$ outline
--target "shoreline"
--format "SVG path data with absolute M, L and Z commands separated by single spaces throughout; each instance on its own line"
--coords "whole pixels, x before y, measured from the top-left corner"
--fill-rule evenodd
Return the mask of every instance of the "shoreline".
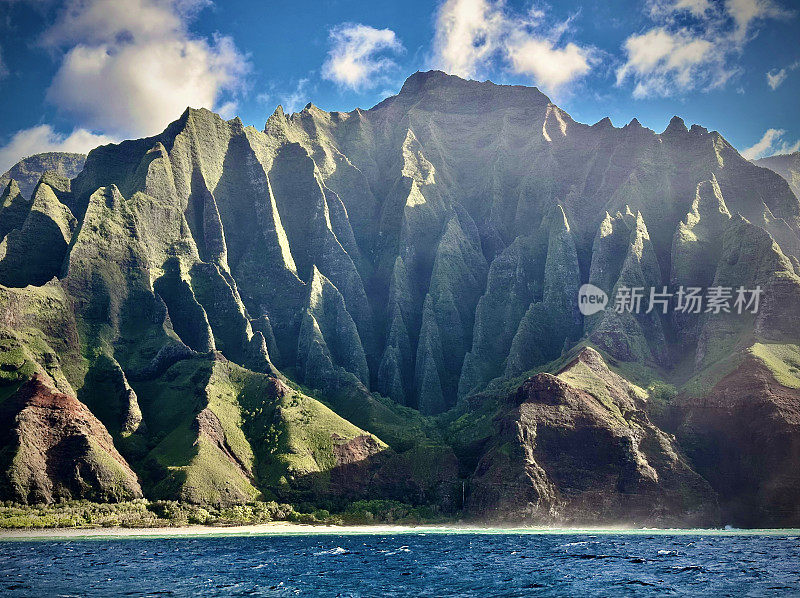
M 242 536 L 266 536 L 321 535 L 327 536 L 358 535 L 443 534 L 514 534 L 537 535 L 681 535 L 726 536 L 800 536 L 800 529 L 701 529 L 607 527 L 603 528 L 581 527 L 558 528 L 550 527 L 518 526 L 441 525 L 395 525 L 387 524 L 365 525 L 318 525 L 275 522 L 269 523 L 234 526 L 216 526 L 194 525 L 178 527 L 125 528 L 121 527 L 75 528 L 24 528 L 0 530 L 0 541 L 51 540 L 72 540 L 203 538 Z

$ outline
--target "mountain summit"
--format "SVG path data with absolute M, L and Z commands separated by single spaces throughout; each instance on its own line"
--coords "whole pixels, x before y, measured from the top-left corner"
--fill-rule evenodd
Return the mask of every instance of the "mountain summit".
M 2 396 L 14 396 L 31 377 L 85 405 L 107 429 L 147 496 L 217 503 L 245 502 L 259 495 L 318 503 L 380 496 L 488 517 L 567 523 L 613 521 L 715 523 L 720 514 L 743 524 L 797 525 L 800 482 L 786 474 L 797 460 L 800 338 L 794 322 L 800 311 L 800 202 L 783 178 L 746 160 L 719 134 L 674 118 L 660 135 L 633 122 L 619 129 L 605 119 L 593 126 L 578 123 L 535 88 L 470 81 L 435 71 L 411 75 L 399 93 L 370 109 L 330 113 L 311 105 L 289 116 L 279 107 L 260 131 L 204 110 L 189 109 L 159 135 L 94 149 L 77 177 L 44 177 L 28 202 L 11 183 L 2 195 L 0 261 Z M 761 288 L 764 299 L 757 313 L 613 310 L 620 289 Z M 2 436 L 5 496 L 26 501 L 13 456 L 36 441 L 21 430 Z M 612 298 L 608 309 L 584 318 L 578 307 L 579 289 L 589 282 Z M 66 486 L 54 495 L 90 495 Z

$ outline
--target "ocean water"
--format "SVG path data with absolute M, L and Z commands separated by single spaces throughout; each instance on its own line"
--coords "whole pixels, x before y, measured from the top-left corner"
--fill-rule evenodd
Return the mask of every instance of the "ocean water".
M 259 535 L 218 537 L 128 538 L 0 542 L 0 595 L 35 597 L 80 596 L 429 596 L 653 596 L 676 595 L 738 596 L 777 596 L 800 595 L 800 539 L 791 535 L 676 534 L 642 534 L 403 533 L 392 535 Z

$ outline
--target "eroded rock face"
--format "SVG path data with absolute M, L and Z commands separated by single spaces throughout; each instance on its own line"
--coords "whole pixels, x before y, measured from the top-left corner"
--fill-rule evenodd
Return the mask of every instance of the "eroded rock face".
M 136 475 L 118 452 L 109 433 L 88 408 L 73 397 L 55 390 L 40 375 L 35 375 L 0 405 L 0 415 L 2 474 L 5 495 L 23 503 L 49 503 L 61 500 L 86 499 L 102 502 L 113 502 L 142 497 L 142 492 Z
M 201 352 L 216 348 L 235 362 L 266 372 L 273 366 L 297 371 L 299 381 L 330 393 L 342 385 L 341 376 L 354 376 L 366 387 L 428 414 L 441 413 L 494 379 L 514 377 L 549 362 L 588 333 L 593 343 L 620 359 L 670 366 L 685 355 L 669 343 L 674 333 L 693 345 L 701 338 L 699 317 L 672 322 L 656 313 L 637 316 L 609 313 L 584 321 L 575 311 L 575 291 L 587 279 L 613 296 L 620 286 L 712 283 L 727 221 L 739 215 L 773 236 L 787 256 L 800 252 L 800 205 L 782 178 L 745 160 L 717 133 L 683 125 L 680 119 L 659 135 L 635 121 L 620 129 L 605 121 L 591 127 L 574 121 L 536 89 L 466 81 L 437 71 L 410 76 L 399 94 L 366 111 L 328 113 L 312 105 L 295 115 L 276 110 L 261 132 L 205 110 L 188 110 L 159 136 L 94 149 L 64 201 L 82 225 L 67 263 L 78 281 L 83 267 L 95 278 L 108 279 L 104 268 L 82 262 L 96 229 L 119 227 L 135 260 L 117 255 L 162 296 L 174 331 L 186 345 Z M 328 308 L 323 320 L 311 302 L 322 279 L 325 296 L 340 295 L 342 308 Z M 262 347 L 252 323 L 269 321 Z M 337 324 L 324 323 L 336 311 Z
M 77 225 L 77 221 L 70 210 L 59 198 L 55 189 L 43 181 L 36 188 L 31 204 L 19 228 L 11 228 L 0 243 L 0 284 L 12 287 L 23 287 L 29 285 L 41 286 L 58 275 L 74 231 Z M 0 214 L 16 210 L 19 202 L 12 201 Z
M 794 331 L 800 304 L 800 203 L 784 178 L 744 160 L 720 134 L 674 119 L 662 134 L 646 129 L 636 120 L 618 129 L 607 118 L 592 126 L 577 123 L 536 89 L 467 81 L 437 71 L 412 75 L 399 93 L 371 109 L 328 113 L 312 105 L 290 116 L 278 108 L 261 131 L 204 110 L 188 110 L 157 136 L 95 148 L 77 177 L 43 174 L 30 199 L 12 179 L 0 195 L 0 394 L 37 374 L 66 394 L 78 396 L 104 424 L 151 496 L 214 503 L 243 502 L 262 495 L 391 498 L 453 506 L 472 480 L 472 512 L 553 521 L 613 521 L 627 512 L 639 522 L 712 521 L 714 495 L 692 471 L 674 441 L 645 416 L 658 385 L 646 392 L 610 371 L 635 372 L 656 383 L 692 384 L 700 397 L 760 343 L 787 345 L 767 359 L 773 376 L 795 378 L 799 338 Z M 761 286 L 765 292 L 759 315 L 645 313 L 606 311 L 584 318 L 576 308 L 577 290 L 588 281 L 614 297 L 623 287 Z M 499 400 L 496 391 L 545 368 L 556 375 L 531 378 L 509 404 L 504 398 L 491 435 L 485 431 Z M 457 459 L 441 423 L 460 409 L 463 417 L 456 425 L 469 449 Z M 313 391 L 295 391 L 289 379 Z
M 780 383 L 769 369 L 753 357 L 748 357 L 744 362 L 726 376 L 701 398 L 682 397 L 678 405 L 680 424 L 677 433 L 679 440 L 699 472 L 712 484 L 719 495 L 725 522 L 744 527 L 761 526 L 794 527 L 800 523 L 800 390 Z
M 556 524 L 633 522 L 643 525 L 708 525 L 718 521 L 715 496 L 708 483 L 692 470 L 680 453 L 674 440 L 651 423 L 644 411 L 643 392 L 608 370 L 599 354 L 586 348 L 557 375 L 539 374 L 527 380 L 510 398 L 494 422 L 496 433 L 489 449 L 480 461 L 472 480 L 469 507 L 474 513 L 490 518 Z

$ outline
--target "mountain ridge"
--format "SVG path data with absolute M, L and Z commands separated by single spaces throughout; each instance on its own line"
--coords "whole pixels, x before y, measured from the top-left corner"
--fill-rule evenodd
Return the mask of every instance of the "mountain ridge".
M 82 168 L 86 158 L 86 154 L 63 152 L 45 152 L 23 158 L 0 177 L 0 188 L 5 188 L 11 179 L 15 180 L 24 196 L 28 198 L 32 197 L 33 192 L 41 177 L 44 173 L 50 171 L 57 175 L 71 179 L 79 173 Z
M 675 117 L 660 135 L 633 121 L 617 129 L 606 118 L 592 126 L 578 123 L 535 88 L 469 81 L 432 71 L 410 76 L 399 93 L 368 110 L 328 113 L 312 105 L 288 116 L 279 105 L 261 131 L 203 110 L 188 109 L 159 135 L 96 148 L 73 180 L 41 179 L 30 212 L 20 213 L 18 191 L 9 182 L 0 211 L 0 226 L 9 223 L 0 245 L 0 275 L 9 359 L 7 393 L 35 368 L 95 410 L 140 478 L 146 495 L 241 503 L 255 496 L 307 496 L 317 500 L 408 495 L 443 508 L 497 515 L 486 482 L 503 485 L 520 501 L 531 498 L 529 483 L 551 502 L 550 516 L 521 504 L 498 509 L 533 519 L 566 516 L 609 521 L 612 515 L 579 505 L 563 476 L 589 453 L 580 452 L 548 469 L 540 465 L 528 439 L 518 445 L 527 473 L 511 462 L 507 480 L 490 464 L 510 430 L 536 427 L 537 417 L 553 422 L 546 405 L 563 395 L 579 421 L 594 418 L 585 434 L 617 437 L 622 425 L 634 448 L 613 452 L 626 463 L 657 454 L 670 470 L 686 467 L 671 489 L 657 477 L 634 492 L 680 494 L 680 485 L 704 484 L 687 458 L 663 461 L 663 452 L 634 446 L 645 437 L 660 444 L 687 421 L 702 421 L 690 397 L 710 391 L 753 350 L 783 387 L 794 379 L 796 337 L 790 329 L 800 287 L 800 203 L 783 177 L 745 161 L 721 135 Z M 613 297 L 624 286 L 759 285 L 765 289 L 764 310 L 755 316 L 601 312 L 584 318 L 577 307 L 578 288 L 589 281 Z M 307 406 L 320 399 L 336 413 L 312 462 L 286 459 L 280 434 L 302 435 L 313 419 L 266 419 L 257 414 L 280 398 L 263 390 L 268 380 L 297 385 L 297 400 Z M 531 374 L 563 374 L 564 358 L 578 354 L 598 371 L 568 390 L 536 377 L 543 390 L 521 412 L 509 412 L 506 400 Z M 602 367 L 648 395 L 628 417 L 593 386 L 608 378 Z M 371 434 L 383 451 L 354 440 L 366 484 L 330 482 L 354 462 L 334 459 L 341 441 Z M 77 330 L 77 342 L 53 351 L 57 336 L 38 312 L 45 289 L 59 319 Z M 639 510 L 635 518 L 674 522 L 691 511 L 710 522 L 716 511 L 669 500 L 660 515 Z M 564 421 L 551 432 L 569 444 L 580 440 Z M 143 426 L 122 426 L 136 401 Z M 458 506 L 458 481 L 477 493 Z M 435 456 L 437 466 L 420 472 L 414 461 Z M 776 392 L 775 405 L 787 405 L 792 393 Z M 410 471 L 411 487 L 388 471 Z M 718 487 L 697 494 L 714 503 Z M 800 486 L 788 481 L 785 492 L 800 496 Z M 67 371 L 48 354 L 68 357 Z M 606 463 L 609 476 L 628 471 Z M 192 489 L 205 472 L 210 485 Z M 482 456 L 489 479 L 476 472 Z M 486 424 L 497 417 L 497 436 Z

